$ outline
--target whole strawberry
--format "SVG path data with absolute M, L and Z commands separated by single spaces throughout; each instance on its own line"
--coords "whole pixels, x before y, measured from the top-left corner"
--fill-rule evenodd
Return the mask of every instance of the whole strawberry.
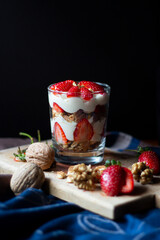
M 118 165 L 113 165 L 108 167 L 104 170 L 101 176 L 101 180 L 100 180 L 102 192 L 103 191 L 105 192 L 107 196 L 115 196 L 119 194 L 121 188 L 122 176 L 122 168 Z
M 141 153 L 140 154 L 138 160 L 140 162 L 145 162 L 147 166 L 151 169 L 153 169 L 153 174 L 157 175 L 158 174 L 160 173 L 160 163 L 159 159 L 157 155 L 154 151 L 150 150 L 146 150 L 145 152 L 145 150 Z
M 116 196 L 122 193 L 124 193 L 123 194 L 132 192 L 132 191 L 134 187 L 134 183 L 133 176 L 131 172 L 128 168 L 122 167 L 118 165 L 112 165 L 108 167 L 102 172 L 100 182 L 102 191 L 104 191 L 105 192 L 107 196 Z

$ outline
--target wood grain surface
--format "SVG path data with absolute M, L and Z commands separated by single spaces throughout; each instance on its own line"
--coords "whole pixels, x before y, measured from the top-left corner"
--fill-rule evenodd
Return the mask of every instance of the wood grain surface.
M 61 170 L 66 172 L 69 166 L 57 163 L 56 167 L 54 167 L 46 171 L 44 171 L 46 179 L 43 188 L 45 192 L 53 195 L 63 200 L 75 203 L 76 204 L 83 208 L 111 219 L 116 219 L 122 216 L 126 213 L 135 213 L 145 209 L 156 207 L 160 208 L 160 177 L 155 177 L 153 184 L 142 185 L 139 183 L 135 182 L 135 186 L 133 192 L 129 195 L 123 195 L 115 197 L 107 197 L 101 190 L 99 184 L 95 190 L 96 191 L 86 191 L 78 188 L 74 185 L 70 183 L 67 183 L 66 179 L 57 179 L 56 172 Z M 14 158 L 13 153 L 17 152 L 17 147 L 15 148 L 6 149 L 0 151 L 0 174 L 13 174 L 14 171 L 23 164 L 26 164 L 23 162 L 16 162 L 12 159 Z M 125 153 L 113 152 L 106 148 L 104 160 L 109 159 L 121 160 L 122 166 L 131 167 L 131 165 L 137 161 L 136 156 Z M 28 147 L 25 145 L 20 147 L 22 149 Z

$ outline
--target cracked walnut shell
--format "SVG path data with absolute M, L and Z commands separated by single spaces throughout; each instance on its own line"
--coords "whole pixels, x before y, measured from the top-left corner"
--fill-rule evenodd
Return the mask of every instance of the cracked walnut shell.
M 25 189 L 30 188 L 41 188 L 41 187 L 45 180 L 45 176 L 43 171 L 37 164 L 33 163 L 25 163 L 21 166 L 13 173 L 10 183 L 11 190 L 16 194 L 18 194 L 24 191 Z
M 49 169 L 54 161 L 54 151 L 48 144 L 40 142 L 36 142 L 36 143 L 31 144 L 26 151 L 26 161 L 28 162 L 32 162 L 36 164 L 41 167 L 42 171 L 43 170 Z

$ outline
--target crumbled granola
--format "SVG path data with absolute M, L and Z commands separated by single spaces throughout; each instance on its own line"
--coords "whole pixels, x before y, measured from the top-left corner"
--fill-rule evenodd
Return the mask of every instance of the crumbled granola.
M 100 142 L 90 141 L 81 142 L 73 141 L 69 141 L 65 144 L 59 144 L 60 149 L 66 150 L 66 151 L 70 150 L 68 151 L 81 152 L 85 152 L 89 150 L 92 150 L 99 146 Z
M 71 122 L 74 121 L 74 114 L 67 114 L 67 113 L 63 115 L 63 117 L 67 122 Z
M 66 121 L 70 122 L 75 121 L 73 122 L 78 122 L 82 119 L 87 117 L 87 115 L 88 114 L 84 113 L 84 111 L 80 109 L 81 110 L 79 110 L 76 112 L 72 114 L 68 113 L 65 113 L 63 116 L 63 117 Z
M 58 112 L 53 109 L 55 108 L 52 108 L 52 118 L 59 117 L 57 116 L 61 116 L 65 113 Z

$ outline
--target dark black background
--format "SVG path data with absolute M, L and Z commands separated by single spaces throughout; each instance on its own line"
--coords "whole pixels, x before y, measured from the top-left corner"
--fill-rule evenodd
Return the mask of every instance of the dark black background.
M 0 1 L 0 58 L 1 62 L 0 79 L 0 100 L 1 106 L 0 129 L 0 137 L 19 137 L 18 133 L 21 131 L 27 132 L 35 136 L 39 128 L 43 139 L 50 138 L 49 113 L 47 91 L 47 86 L 54 82 L 72 79 L 77 81 L 82 80 L 105 82 L 111 86 L 111 91 L 110 106 L 108 124 L 108 131 L 122 131 L 142 139 L 155 139 L 160 138 L 158 134 L 158 116 L 160 109 L 158 104 L 159 92 L 159 30 L 159 5 L 155 2 L 139 1 L 138 3 L 122 4 L 121 1 L 96 1 L 98 3 L 77 1 L 72 2 L 66 1 Z

